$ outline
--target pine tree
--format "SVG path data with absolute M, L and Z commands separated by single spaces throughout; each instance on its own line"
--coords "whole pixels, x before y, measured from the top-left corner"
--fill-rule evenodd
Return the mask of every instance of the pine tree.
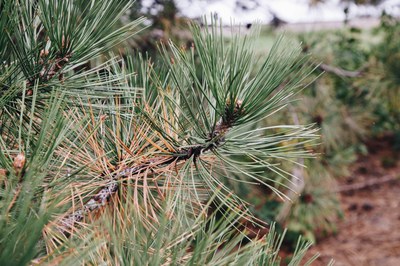
M 282 241 L 271 224 L 268 235 L 248 239 L 242 222 L 260 223 L 249 212 L 246 204 L 235 193 L 235 185 L 248 186 L 252 183 L 264 185 L 282 197 L 287 197 L 276 185 L 278 181 L 286 180 L 284 185 L 293 178 L 276 161 L 293 161 L 299 157 L 311 157 L 302 147 L 317 137 L 314 126 L 288 125 L 258 126 L 260 121 L 284 108 L 293 95 L 305 86 L 304 82 L 311 71 L 308 57 L 301 55 L 301 48 L 281 38 L 276 43 L 266 59 L 260 61 L 252 51 L 253 36 L 234 35 L 227 41 L 221 28 L 215 22 L 207 29 L 191 23 L 193 46 L 180 48 L 171 42 L 160 45 L 160 60 L 155 62 L 141 54 L 114 56 L 110 49 L 140 31 L 143 18 L 121 25 L 120 19 L 132 5 L 131 1 L 31 0 L 5 1 L 0 2 L 1 17 L 0 52 L 0 134 L 0 211 L 0 265 L 55 264 L 176 265 L 181 264 L 216 265 L 275 265 L 280 262 L 277 253 Z M 300 240 L 289 265 L 299 265 L 309 244 Z M 280 178 L 272 178 L 267 172 Z

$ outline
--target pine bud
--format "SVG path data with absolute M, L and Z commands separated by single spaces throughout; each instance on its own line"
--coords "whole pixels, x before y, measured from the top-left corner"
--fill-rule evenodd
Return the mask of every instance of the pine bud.
M 21 172 L 25 164 L 26 160 L 25 155 L 22 153 L 18 154 L 14 159 L 14 161 L 13 165 L 16 172 L 19 173 Z
M 49 53 L 49 51 L 48 50 L 42 49 L 40 52 L 40 57 L 47 57 Z
M 236 106 L 234 106 L 238 109 L 242 107 L 243 101 L 241 100 L 236 100 Z

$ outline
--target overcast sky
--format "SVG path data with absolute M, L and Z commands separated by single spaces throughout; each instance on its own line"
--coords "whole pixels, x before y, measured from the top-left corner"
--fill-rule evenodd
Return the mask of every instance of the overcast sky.
M 346 4 L 339 0 L 325 0 L 324 3 L 313 6 L 309 6 L 310 0 L 174 0 L 183 15 L 193 18 L 212 13 L 217 13 L 224 23 L 230 23 L 232 19 L 237 23 L 245 23 L 257 21 L 264 22 L 269 22 L 272 17 L 271 12 L 275 13 L 278 17 L 288 22 L 294 23 L 299 22 L 343 21 L 345 17 L 343 10 L 347 5 L 349 7 L 350 17 L 370 15 L 377 17 L 381 14 L 382 10 L 386 10 L 387 12 L 400 15 L 400 0 L 387 0 L 377 7 L 369 6 L 357 6 L 354 4 Z M 246 12 L 235 3 L 238 2 L 246 8 Z M 144 0 L 143 4 L 152 2 L 154 0 Z

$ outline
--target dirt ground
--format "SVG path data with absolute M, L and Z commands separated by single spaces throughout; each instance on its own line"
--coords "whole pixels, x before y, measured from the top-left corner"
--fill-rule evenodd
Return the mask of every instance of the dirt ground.
M 367 144 L 369 152 L 368 156 L 359 156 L 358 160 L 352 167 L 352 175 L 339 181 L 341 192 L 341 203 L 346 216 L 338 224 L 338 234 L 320 240 L 310 251 L 311 254 L 320 253 L 320 257 L 311 265 L 326 265 L 331 259 L 335 260 L 335 266 L 349 265 L 366 266 L 400 266 L 400 152 L 392 149 L 394 141 L 390 138 L 378 139 Z

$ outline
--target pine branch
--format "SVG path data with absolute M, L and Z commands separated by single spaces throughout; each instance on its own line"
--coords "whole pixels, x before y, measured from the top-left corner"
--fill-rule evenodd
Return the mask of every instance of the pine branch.
M 296 150 L 315 137 L 314 130 L 300 126 L 267 127 L 254 129 L 259 121 L 284 107 L 289 97 L 304 87 L 303 83 L 310 71 L 307 57 L 301 55 L 300 47 L 286 47 L 281 40 L 276 43 L 265 61 L 258 67 L 255 54 L 250 50 L 252 42 L 238 36 L 228 45 L 222 34 L 218 35 L 216 26 L 203 32 L 200 27 L 193 26 L 194 44 L 189 51 L 173 45 L 164 55 L 167 59 L 158 69 L 143 67 L 139 83 L 133 80 L 137 72 L 115 69 L 112 64 L 101 64 L 92 69 L 75 71 L 89 60 L 95 59 L 139 30 L 142 19 L 130 22 L 116 29 L 121 17 L 134 1 L 39 0 L 35 1 L 17 1 L 15 6 L 7 5 L 17 10 L 0 19 L 0 25 L 8 25 L 4 19 L 13 19 L 5 35 L 0 35 L 0 46 L 12 51 L 9 56 L 2 52 L 7 62 L 1 65 L 0 126 L 5 126 L 0 143 L 0 182 L 19 184 L 18 175 L 24 172 L 22 189 L 13 191 L 16 186 L 7 188 L 4 201 L 13 215 L 4 228 L 6 241 L 2 241 L 9 260 L 18 252 L 27 263 L 40 254 L 51 264 L 59 262 L 70 265 L 93 263 L 101 264 L 126 262 L 141 265 L 177 264 L 216 265 L 256 263 L 266 265 L 274 263 L 277 257 L 275 235 L 269 234 L 267 241 L 255 241 L 242 247 L 243 238 L 234 228 L 236 222 L 243 217 L 243 209 L 236 208 L 241 201 L 221 179 L 240 171 L 248 178 L 267 185 L 278 180 L 263 176 L 269 170 L 281 176 L 285 175 L 285 170 L 267 160 L 271 158 L 290 158 L 304 155 Z M 117 198 L 113 205 L 114 220 L 102 214 L 102 225 L 109 225 L 111 230 L 95 230 L 93 235 L 82 227 L 78 238 L 59 239 L 59 232 L 68 237 L 88 215 L 101 210 L 113 197 Z M 53 231 L 53 223 L 47 219 L 58 215 L 65 210 L 58 207 L 71 201 L 65 186 L 74 182 L 85 185 L 78 193 L 83 196 L 92 191 L 78 208 L 69 211 L 58 220 L 58 231 Z M 203 207 L 202 190 L 206 190 L 208 196 L 229 207 L 226 212 L 230 219 L 219 219 L 214 216 L 204 223 L 203 211 L 198 216 L 198 202 Z M 26 153 L 27 164 L 18 159 L 13 168 L 11 159 L 17 151 Z M 121 187 L 136 177 L 134 191 L 125 192 Z M 95 185 L 93 176 L 101 174 L 103 187 Z M 31 254 L 25 254 L 25 243 L 30 245 Z M 64 91 L 69 96 L 53 95 L 58 91 Z M 64 176 L 64 171 L 68 172 L 71 167 L 74 174 Z M 195 194 L 197 202 L 191 206 L 193 199 L 189 197 Z M 39 218 L 36 224 L 30 216 Z M 149 216 L 141 216 L 142 209 Z M 29 243 L 20 237 L 29 237 Z M 140 229 L 139 239 L 134 237 Z M 154 184 L 148 184 L 147 176 Z M 102 119 L 109 114 L 110 120 Z M 92 74 L 101 76 L 93 79 Z M 143 199 L 144 205 L 137 204 Z
M 208 141 L 204 144 L 193 145 L 187 148 L 182 148 L 170 156 L 162 156 L 151 158 L 146 162 L 136 166 L 126 168 L 110 177 L 109 182 L 105 187 L 100 190 L 85 203 L 82 207 L 61 219 L 60 223 L 61 225 L 59 229 L 65 236 L 69 236 L 75 226 L 84 220 L 85 216 L 101 209 L 109 202 L 113 195 L 117 194 L 121 181 L 127 178 L 138 175 L 150 167 L 160 167 L 186 160 L 193 158 L 194 163 L 202 154 L 217 148 L 223 145 L 225 135 L 244 111 L 241 107 L 242 101 L 237 100 L 233 110 L 229 109 L 231 103 L 227 103 L 224 114 L 217 123 L 214 129 L 210 131 Z

